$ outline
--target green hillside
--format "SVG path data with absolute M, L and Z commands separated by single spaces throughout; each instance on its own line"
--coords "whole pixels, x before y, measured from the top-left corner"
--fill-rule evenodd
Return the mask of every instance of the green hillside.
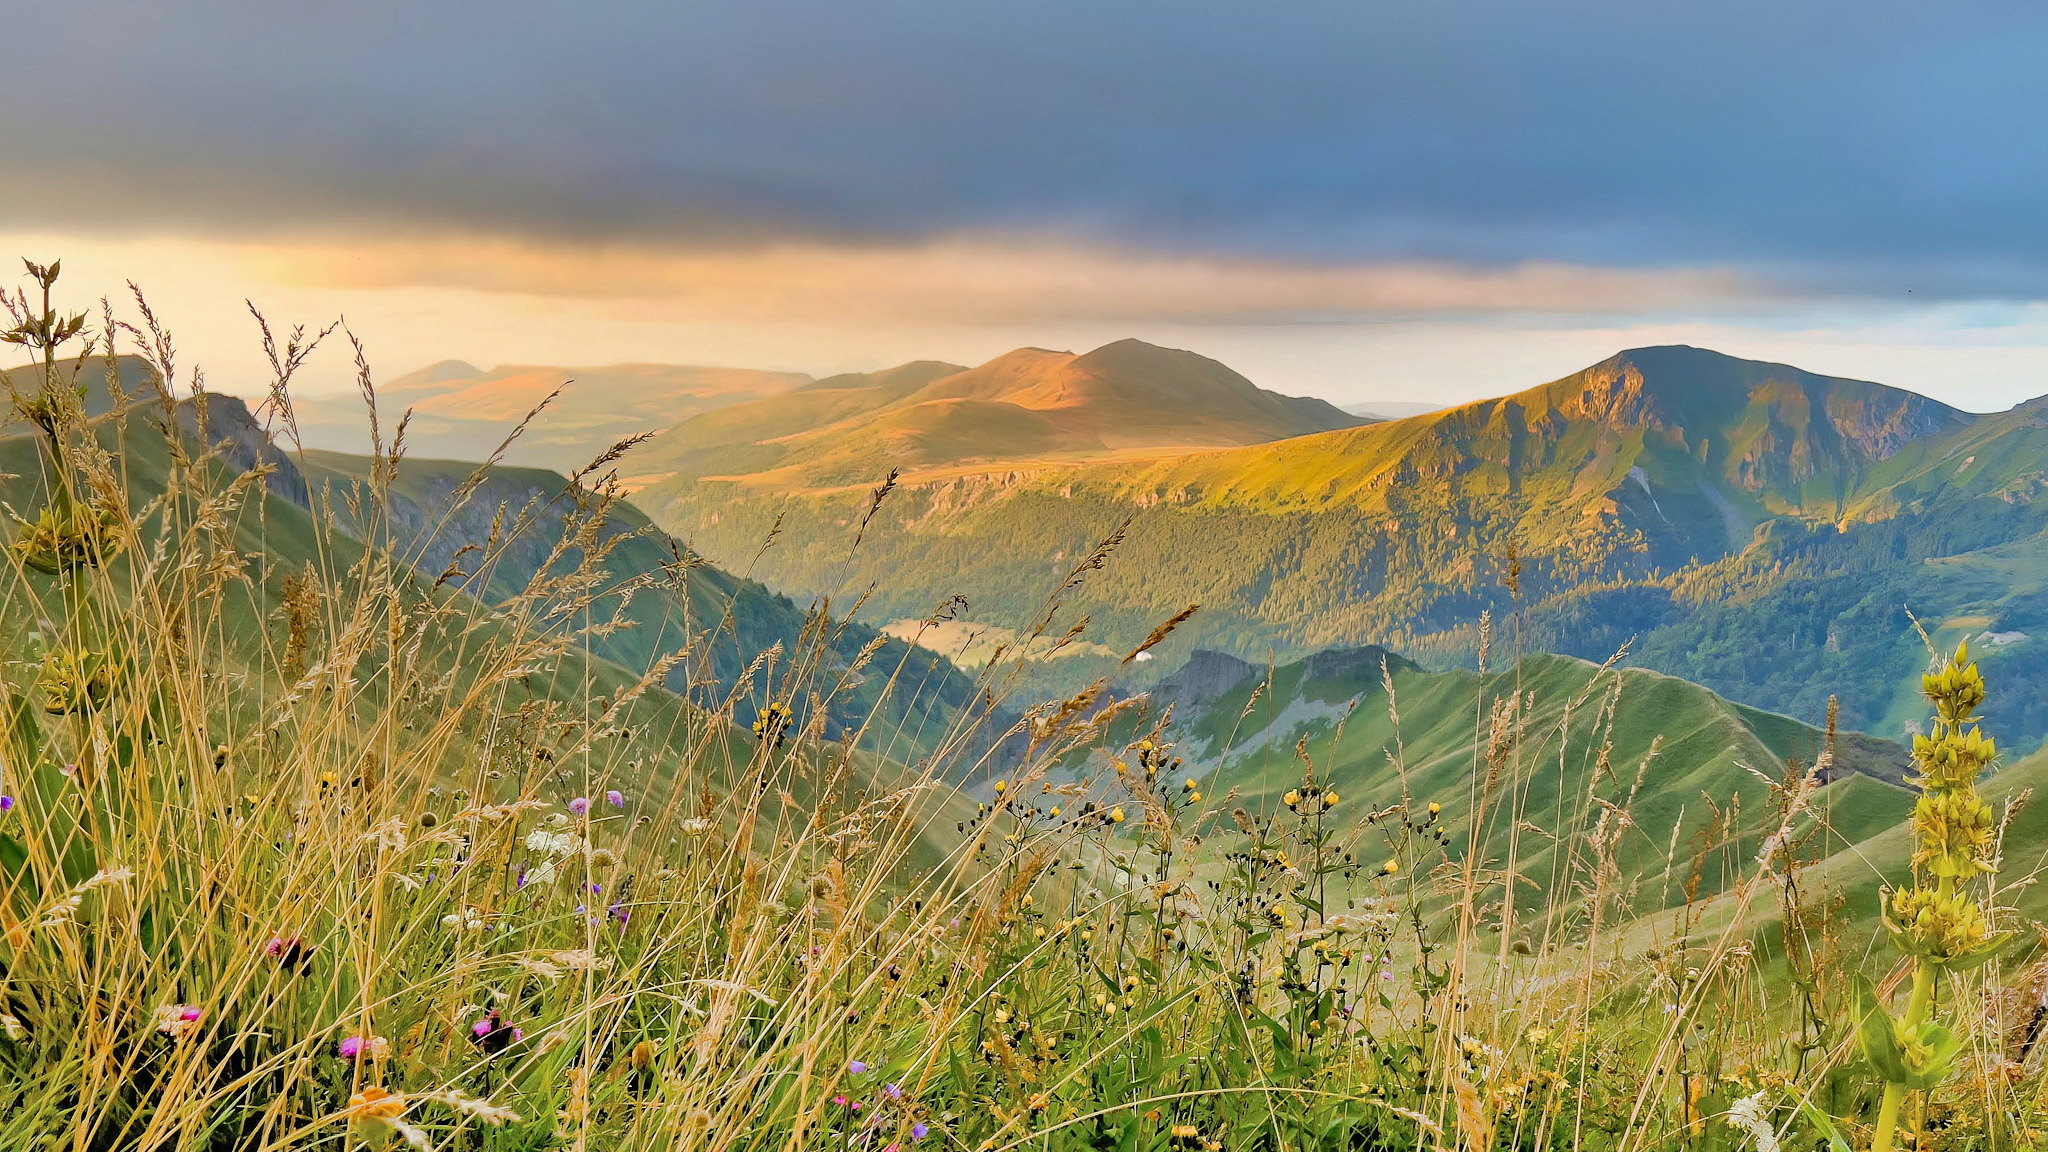
M 203 444 L 227 477 L 263 463 L 268 496 L 241 531 L 253 575 L 244 609 L 260 636 L 279 609 L 286 581 L 311 566 L 340 580 L 367 541 L 390 546 L 412 587 L 455 596 L 481 614 L 534 588 L 558 582 L 577 609 L 575 622 L 537 616 L 525 624 L 550 629 L 599 623 L 580 643 L 614 690 L 665 656 L 689 649 L 663 680 L 675 697 L 746 725 L 792 674 L 823 690 L 817 698 L 790 701 L 802 719 L 816 706 L 827 712 L 823 733 L 832 740 L 870 720 L 887 732 L 894 753 L 908 758 L 941 737 L 973 695 L 973 685 L 944 659 L 850 621 L 832 619 L 829 604 L 811 610 L 704 562 L 658 531 L 633 507 L 572 486 L 566 477 L 543 469 L 406 459 L 397 464 L 380 503 L 368 489 L 371 459 L 334 452 L 283 452 L 238 397 L 214 395 L 177 404 L 180 441 L 189 457 L 201 457 Z M 134 356 L 119 359 L 119 390 L 109 391 L 104 363 L 96 360 L 64 369 L 81 389 L 101 440 L 121 465 L 134 504 L 141 506 L 161 493 L 172 465 L 154 414 L 162 410 L 149 365 Z M 34 436 L 18 422 L 0 430 L 10 504 L 35 508 L 41 497 L 13 490 L 36 477 Z M 571 527 L 582 530 L 598 558 L 588 567 L 584 547 L 556 548 Z M 40 377 L 39 367 L 8 372 L 15 383 Z M 780 667 L 756 662 L 771 649 L 783 654 Z
M 1329 650 L 1271 670 L 1202 651 L 1155 690 L 1153 716 L 1172 705 L 1174 749 L 1211 801 L 1270 814 L 1309 772 L 1342 799 L 1324 818 L 1345 851 L 1376 864 L 1391 848 L 1370 815 L 1408 801 L 1413 809 L 1441 806 L 1433 825 L 1452 831 L 1446 859 L 1463 858 L 1472 844 L 1496 861 L 1515 857 L 1528 904 L 1576 898 L 1565 886 L 1582 862 L 1553 859 L 1554 851 L 1601 811 L 1593 796 L 1629 814 L 1614 855 L 1622 874 L 1638 881 L 1638 911 L 1684 900 L 1684 876 L 1660 890 L 1649 881 L 1665 871 L 1674 842 L 1690 850 L 1711 840 L 1714 872 L 1702 878 L 1705 892 L 1719 891 L 1728 878 L 1721 867 L 1742 868 L 1773 816 L 1770 784 L 1813 765 L 1826 744 L 1825 733 L 1795 720 L 1734 704 L 1693 683 L 1639 669 L 1608 669 L 1569 657 L 1538 655 L 1503 670 L 1430 672 L 1380 648 Z M 1900 823 L 1908 807 L 1906 750 L 1897 743 L 1842 732 L 1814 803 L 1832 853 Z M 1468 841 L 1475 806 L 1485 813 L 1478 840 Z

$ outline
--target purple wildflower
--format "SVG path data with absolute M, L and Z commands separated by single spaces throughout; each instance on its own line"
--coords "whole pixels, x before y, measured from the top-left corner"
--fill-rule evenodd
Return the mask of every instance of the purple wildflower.
M 867 1066 L 863 1061 L 855 1060 L 850 1062 L 849 1067 L 849 1071 L 854 1074 L 860 1074 L 867 1071 Z
M 625 799 L 622 792 L 618 790 L 608 790 L 605 795 L 606 801 L 615 808 L 619 809 L 623 809 L 625 805 Z
M 899 1085 L 893 1082 L 884 1086 L 883 1092 L 890 1100 L 895 1101 L 901 1100 L 903 1094 Z
M 928 1125 L 921 1121 L 914 1124 L 911 1129 L 911 1136 L 913 1141 L 920 1141 L 926 1137 L 929 1133 L 929 1129 Z
M 265 949 L 266 955 L 276 960 L 282 968 L 289 972 L 302 972 L 311 964 L 312 952 L 300 937 L 274 937 L 267 942 Z
M 10 795 L 0 795 L 0 813 L 9 810 L 14 806 L 15 802 L 14 798 Z
M 496 1009 L 492 1009 L 483 1017 L 478 1019 L 471 1027 L 472 1042 L 488 1055 L 496 1055 L 524 1037 L 520 1029 L 504 1023 Z
M 568 806 L 571 812 L 578 816 L 583 816 L 587 814 L 591 803 L 588 798 L 579 796 L 571 800 Z

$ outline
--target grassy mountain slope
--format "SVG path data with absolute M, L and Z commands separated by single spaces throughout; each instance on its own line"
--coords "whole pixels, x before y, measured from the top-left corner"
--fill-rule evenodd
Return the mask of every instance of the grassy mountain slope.
M 587 463 L 602 449 L 624 437 L 665 427 L 701 412 L 780 395 L 811 382 L 806 374 L 761 370 L 637 363 L 582 367 L 502 365 L 486 370 L 458 361 L 444 361 L 395 379 L 379 389 L 379 400 L 389 422 L 400 411 L 412 411 L 408 439 L 420 454 L 460 459 L 485 459 L 516 424 L 553 391 L 562 390 L 545 415 L 515 443 L 507 458 L 568 472 Z M 299 403 L 302 433 L 308 446 L 350 452 L 368 451 L 367 423 L 360 400 L 349 398 L 307 398 Z
M 806 636 L 823 628 L 829 655 L 821 679 L 844 678 L 843 691 L 827 702 L 827 737 L 837 738 L 879 711 L 888 724 L 908 725 L 906 755 L 944 733 L 947 719 L 971 700 L 974 688 L 949 662 L 925 649 L 882 636 L 866 625 L 824 619 L 755 583 L 705 564 L 669 539 L 628 503 L 607 506 L 591 540 L 606 549 L 605 568 L 613 575 L 588 610 L 596 619 L 614 615 L 623 626 L 592 641 L 596 654 L 626 667 L 642 668 L 683 647 L 696 654 L 668 674 L 669 689 L 716 710 L 760 655 L 779 645 L 786 654 L 801 650 Z M 401 460 L 390 488 L 388 528 L 401 553 L 422 573 L 459 572 L 453 584 L 487 597 L 511 596 L 544 571 L 568 571 L 581 560 L 582 550 L 555 551 L 555 544 L 598 499 L 572 488 L 565 476 L 544 469 L 496 466 L 485 469 L 463 461 Z M 371 470 L 370 458 L 310 451 L 300 459 L 312 488 L 325 493 L 358 490 Z M 496 534 L 500 559 L 481 573 L 465 570 L 464 559 L 483 550 Z M 765 699 L 776 697 L 777 678 L 788 670 L 768 665 L 753 676 Z M 759 703 L 751 692 L 732 702 L 737 721 L 751 723 Z M 451 511 L 451 495 L 474 482 L 469 502 Z
M 1216 361 L 1188 352 L 1125 339 L 1081 355 L 1030 348 L 1018 349 L 972 369 L 923 361 L 872 374 L 827 379 L 793 395 L 691 419 L 654 440 L 633 465 L 655 487 L 709 476 L 734 477 L 753 489 L 786 490 L 868 484 L 895 466 L 913 474 L 970 465 L 1036 462 L 1256 443 L 1358 424 L 1359 420 L 1319 400 L 1288 397 L 1265 391 Z
M 818 705 L 826 710 L 825 735 L 835 739 L 872 716 L 907 757 L 937 738 L 974 692 L 966 678 L 942 658 L 857 624 L 831 620 L 679 549 L 630 505 L 619 503 L 590 525 L 589 541 L 604 549 L 604 577 L 594 589 L 586 617 L 618 623 L 590 638 L 587 647 L 615 693 L 626 675 L 686 646 L 692 652 L 665 680 L 678 698 L 749 724 L 762 703 L 775 698 L 798 653 L 823 650 L 813 679 L 839 689 L 827 699 L 790 701 L 801 719 Z M 275 447 L 242 400 L 219 394 L 207 398 L 203 430 L 194 400 L 178 405 L 181 440 L 194 456 L 206 445 L 229 475 L 265 463 L 269 495 L 246 545 L 257 573 L 253 629 L 270 629 L 263 616 L 276 610 L 284 578 L 309 564 L 345 571 L 367 539 L 387 539 L 416 584 L 481 604 L 498 604 L 545 578 L 572 573 L 584 558 L 583 548 L 555 549 L 556 542 L 597 500 L 549 470 L 440 461 L 403 459 L 392 477 L 384 512 L 375 512 L 366 491 L 370 459 L 330 452 L 287 453 Z M 152 422 L 161 411 L 146 362 L 122 357 L 118 403 L 98 360 L 78 371 L 88 411 L 101 419 L 100 437 L 126 470 L 137 505 L 163 489 L 169 467 L 163 438 Z M 35 439 L 18 423 L 0 431 L 0 451 L 16 479 L 34 476 Z M 9 379 L 25 387 L 40 368 L 10 372 Z M 9 499 L 18 508 L 35 507 L 39 498 L 28 492 Z M 755 665 L 757 657 L 779 647 L 782 663 Z M 455 494 L 473 484 L 471 496 L 458 505 Z M 322 533 L 316 520 L 341 530 Z
M 1589 794 L 1629 808 L 1629 822 L 1615 858 L 1627 876 L 1657 875 L 1674 841 L 1686 848 L 1722 814 L 1736 813 L 1722 863 L 1739 864 L 1770 817 L 1766 779 L 1782 780 L 1789 764 L 1811 765 L 1824 747 L 1824 733 L 1797 721 L 1730 702 L 1695 684 L 1645 670 L 1609 669 L 1568 657 L 1541 655 L 1484 676 L 1466 669 L 1432 673 L 1379 648 L 1329 650 L 1270 670 L 1206 652 L 1159 685 L 1154 701 L 1174 706 L 1176 746 L 1209 794 L 1256 812 L 1277 810 L 1283 793 L 1300 786 L 1307 757 L 1318 780 L 1344 798 L 1328 816 L 1359 858 L 1375 862 L 1386 854 L 1368 814 L 1411 798 L 1414 810 L 1438 802 L 1441 825 L 1456 829 L 1461 847 L 1483 779 L 1495 779 L 1494 796 L 1485 803 L 1485 850 L 1505 860 L 1512 839 L 1532 904 L 1554 895 L 1550 839 L 1527 833 L 1531 823 L 1563 838 L 1600 811 Z M 1844 848 L 1904 819 L 1908 762 L 1903 745 L 1846 732 L 1837 736 L 1834 764 L 1816 800 L 1835 848 Z M 1520 714 L 1495 712 L 1519 698 L 1526 702 Z M 1682 876 L 1661 898 L 1682 900 Z M 1390 709 L 1381 662 L 1395 692 Z M 1725 877 L 1706 877 L 1708 891 L 1717 890 Z

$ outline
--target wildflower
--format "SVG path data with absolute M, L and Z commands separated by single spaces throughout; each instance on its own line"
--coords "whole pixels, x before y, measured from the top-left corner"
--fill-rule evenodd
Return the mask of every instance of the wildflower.
M 1294 809 L 1299 803 L 1301 798 L 1299 792 L 1294 790 L 1290 790 L 1283 795 L 1283 803 L 1290 809 Z
M 701 817 L 692 817 L 681 821 L 680 828 L 686 835 L 699 836 L 709 831 L 712 825 L 708 819 Z
M 112 692 L 111 670 L 105 655 L 81 648 L 58 648 L 47 654 L 37 676 L 37 684 L 43 698 L 44 711 L 53 715 L 62 715 L 105 705 Z
M 898 1101 L 902 1099 L 903 1093 L 899 1085 L 894 1082 L 884 1085 L 883 1094 L 893 1101 Z
M 793 713 L 787 704 L 779 701 L 770 703 L 761 712 L 752 726 L 755 736 L 772 749 L 780 746 L 793 722 Z
M 865 1062 L 859 1060 L 855 1060 L 850 1062 L 848 1066 L 849 1072 L 856 1075 L 861 1074 L 867 1071 L 867 1066 Z
M 472 1043 L 487 1054 L 494 1055 L 502 1052 L 512 1044 L 523 1039 L 523 1030 L 503 1022 L 497 1010 L 492 1009 L 472 1024 L 470 1030 Z
M 382 1060 L 389 1057 L 391 1049 L 390 1042 L 384 1037 L 376 1035 L 366 1037 L 353 1035 L 343 1038 L 337 1045 L 337 1055 L 344 1059 L 355 1060 L 367 1055 L 374 1060 Z
M 15 802 L 14 798 L 10 795 L 0 794 L 0 812 L 4 812 L 9 810 L 14 806 Z
M 442 918 L 442 924 L 460 930 L 479 931 L 485 928 L 487 923 L 482 914 L 473 907 L 466 906 L 457 912 L 452 912 Z
M 399 1131 L 400 1120 L 405 1110 L 405 1100 L 403 1096 L 390 1093 L 381 1088 L 370 1086 L 350 1097 L 347 1113 L 351 1132 L 370 1147 L 384 1147 Z
M 118 550 L 121 542 L 118 532 L 120 517 L 118 510 L 108 504 L 72 504 L 67 511 L 46 507 L 33 523 L 17 517 L 18 537 L 12 549 L 25 566 L 47 575 L 56 575 L 87 566 L 97 566 L 104 556 Z
M 265 953 L 278 962 L 279 966 L 289 972 L 302 972 L 311 964 L 312 952 L 299 937 L 287 938 L 275 937 L 266 943 Z
M 929 1129 L 928 1125 L 922 1122 L 917 1122 L 912 1125 L 911 1132 L 911 1137 L 913 1141 L 920 1141 L 926 1137 L 929 1133 Z
M 1126 819 L 1126 814 L 1124 808 L 1120 805 L 1112 808 L 1109 817 L 1110 822 L 1117 824 L 1123 823 Z
M 1728 1125 L 1745 1133 L 1755 1140 L 1755 1152 L 1779 1152 L 1780 1145 L 1776 1131 L 1766 1113 L 1763 1103 L 1766 1091 L 1760 1091 L 1750 1096 L 1739 1099 L 1730 1107 L 1727 1117 Z
M 606 802 L 616 809 L 623 809 L 625 805 L 625 799 L 622 792 L 618 790 L 608 790 L 605 794 Z
M 1339 797 L 1335 791 L 1327 791 L 1322 794 L 1321 800 L 1323 808 L 1327 809 L 1334 806 L 1338 803 Z
M 183 1004 L 173 1004 L 160 1007 L 155 1012 L 154 1025 L 157 1031 L 173 1039 L 180 1039 L 195 1028 L 201 1017 L 201 1010 L 195 1006 Z
M 569 810 L 577 816 L 586 816 L 589 810 L 590 804 L 589 798 L 579 796 L 571 800 L 568 805 Z
M 1431 817 L 1435 817 L 1441 813 L 1441 804 L 1433 801 L 1427 805 L 1427 812 Z
M 1389 876 L 1397 874 L 1400 870 L 1401 864 L 1397 859 L 1389 858 L 1382 866 L 1382 873 Z
M 572 855 L 580 849 L 581 841 L 579 837 L 567 832 L 550 832 L 544 829 L 536 829 L 525 838 L 524 843 L 528 850 L 561 856 Z

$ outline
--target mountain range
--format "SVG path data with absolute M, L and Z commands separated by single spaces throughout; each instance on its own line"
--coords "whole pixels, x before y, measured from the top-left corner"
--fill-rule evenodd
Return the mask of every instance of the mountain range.
M 1905 390 L 1685 347 L 1631 349 L 1561 379 L 1508 396 L 1391 421 L 1282 435 L 1283 425 L 1194 415 L 1211 392 L 1189 388 L 1180 427 L 1232 425 L 1262 441 L 1193 451 L 1165 446 L 1001 452 L 985 440 L 917 441 L 890 418 L 919 406 L 866 397 L 839 410 L 748 404 L 693 418 L 648 445 L 637 502 L 670 532 L 792 594 L 872 592 L 881 612 L 915 618 L 953 594 L 967 597 L 970 619 L 1004 626 L 1027 620 L 1079 557 L 1114 536 L 1116 552 L 1077 608 L 1091 618 L 1091 638 L 1119 650 L 1191 602 L 1203 607 L 1173 643 L 1285 659 L 1335 645 L 1378 643 L 1438 665 L 1476 659 L 1482 612 L 1493 614 L 1496 642 L 1601 659 L 1631 642 L 1636 663 L 1698 681 L 1734 699 L 1816 720 L 1837 693 L 1848 725 L 1897 735 L 1917 707 L 1912 680 L 1925 657 L 1915 617 L 1942 643 L 1970 635 L 2020 684 L 2003 705 L 2024 747 L 2048 733 L 2048 708 L 2031 702 L 2048 683 L 2048 501 L 2048 400 L 1989 416 L 1971 415 Z M 910 379 L 858 387 L 934 401 L 1036 393 L 1002 384 L 1021 352 L 965 375 L 926 365 Z M 894 466 L 906 474 L 848 556 L 871 489 Z M 1164 364 L 1184 355 L 1122 342 L 1065 365 L 1117 357 Z
M 409 410 L 408 440 L 429 457 L 484 460 L 501 444 L 513 427 L 552 393 L 557 393 L 544 415 L 522 433 L 512 460 L 567 472 L 586 464 L 605 448 L 624 437 L 667 427 L 698 413 L 726 405 L 777 396 L 812 380 L 802 373 L 661 364 L 628 363 L 589 367 L 502 365 L 488 370 L 450 359 L 401 376 L 377 388 L 378 405 L 387 424 Z M 352 397 L 303 397 L 296 405 L 301 434 L 307 447 L 356 453 L 369 452 L 368 423 L 362 400 Z
M 830 377 L 785 395 L 696 415 L 657 437 L 633 458 L 636 481 L 643 485 L 716 476 L 741 479 L 750 487 L 782 490 L 867 485 L 894 467 L 915 483 L 976 468 L 1152 458 L 1207 448 L 1242 446 L 1357 425 L 1363 420 L 1318 399 L 1290 397 L 1267 391 L 1213 359 L 1124 339 L 1083 354 L 1022 347 L 972 369 L 936 361 L 915 362 L 879 372 Z

